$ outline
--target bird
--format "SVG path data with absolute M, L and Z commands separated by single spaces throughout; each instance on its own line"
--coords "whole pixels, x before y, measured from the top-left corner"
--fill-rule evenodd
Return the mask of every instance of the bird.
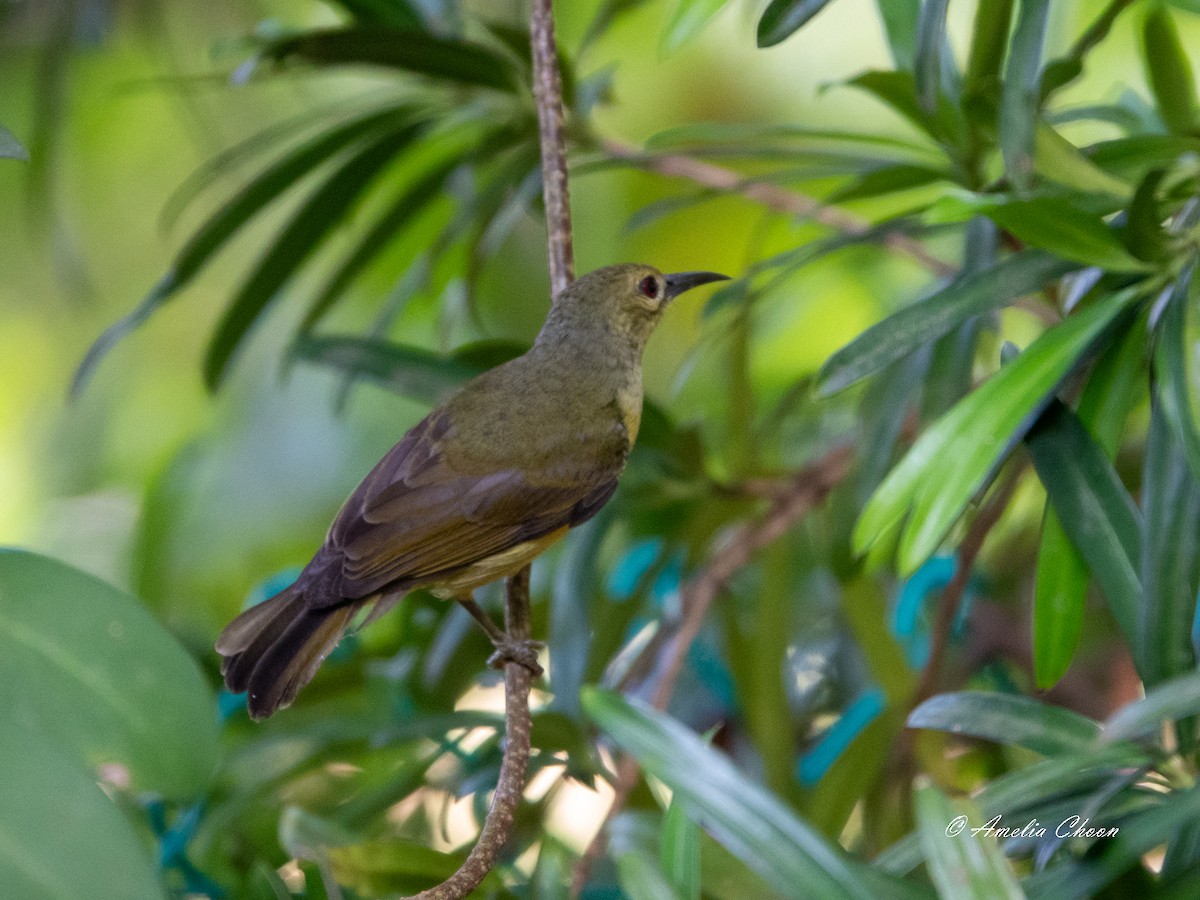
M 642 360 L 646 343 L 671 301 L 687 290 L 729 277 L 706 270 L 668 274 L 645 264 L 619 264 L 598 269 L 576 279 L 555 298 L 529 351 L 474 378 L 413 426 L 372 469 L 340 508 L 321 546 L 291 585 L 240 614 L 222 631 L 215 645 L 227 689 L 247 695 L 248 714 L 257 721 L 290 704 L 364 609 L 361 628 L 418 588 L 464 605 L 498 649 L 492 664 L 514 660 L 540 674 L 534 641 L 515 642 L 473 601 L 474 590 L 519 571 L 573 528 L 596 514 L 611 499 L 638 433 L 643 401 Z

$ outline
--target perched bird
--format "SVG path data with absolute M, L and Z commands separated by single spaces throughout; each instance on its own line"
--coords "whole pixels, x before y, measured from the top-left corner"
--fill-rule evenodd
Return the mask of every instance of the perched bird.
M 536 647 L 514 643 L 471 599 L 475 588 L 515 573 L 577 525 L 592 517 L 612 496 L 638 431 L 642 407 L 642 355 L 646 343 L 668 304 L 683 291 L 728 277 L 704 271 L 664 275 L 652 266 L 626 264 L 601 268 L 578 279 L 557 297 L 532 347 L 523 355 L 477 377 L 420 421 L 382 458 L 341 507 L 320 549 L 291 586 L 241 614 L 225 628 L 216 643 L 226 684 L 232 692 L 247 692 L 250 716 L 260 719 L 291 703 L 361 609 L 374 604 L 363 623 L 375 619 L 415 587 L 461 602 L 485 629 L 501 657 L 536 668 Z

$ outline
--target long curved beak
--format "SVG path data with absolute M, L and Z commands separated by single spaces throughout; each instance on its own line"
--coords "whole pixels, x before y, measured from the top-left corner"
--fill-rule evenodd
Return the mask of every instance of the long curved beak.
M 670 300 L 691 289 L 711 282 L 730 280 L 729 276 L 717 273 L 704 271 L 669 274 L 665 276 L 666 287 L 665 292 L 665 299 Z

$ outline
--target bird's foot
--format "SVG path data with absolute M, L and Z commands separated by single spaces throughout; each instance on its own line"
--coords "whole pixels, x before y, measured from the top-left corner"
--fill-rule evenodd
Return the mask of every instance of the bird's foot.
M 494 641 L 495 651 L 488 660 L 488 665 L 493 668 L 502 669 L 509 662 L 516 662 L 531 672 L 534 677 L 540 677 L 544 671 L 538 662 L 538 655 L 540 650 L 546 646 L 543 642 L 532 640 L 515 640 L 505 636 L 504 640 Z

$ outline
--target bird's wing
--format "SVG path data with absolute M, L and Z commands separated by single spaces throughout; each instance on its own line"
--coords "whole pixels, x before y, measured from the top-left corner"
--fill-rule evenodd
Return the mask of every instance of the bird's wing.
M 437 410 L 411 430 L 376 466 L 346 503 L 330 530 L 326 546 L 342 555 L 342 598 L 364 597 L 388 587 L 437 582 L 437 577 L 489 557 L 515 545 L 585 520 L 605 503 L 615 489 L 624 456 L 593 466 L 571 465 L 554 453 L 545 454 L 549 462 L 502 466 L 489 471 L 461 471 L 446 448 L 453 426 L 445 412 Z

